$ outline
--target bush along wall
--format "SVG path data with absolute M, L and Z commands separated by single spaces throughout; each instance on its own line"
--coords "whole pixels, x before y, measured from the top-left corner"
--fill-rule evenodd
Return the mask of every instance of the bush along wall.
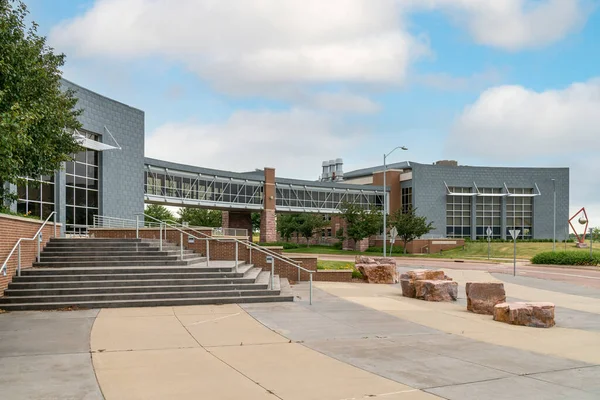
M 535 255 L 531 260 L 532 264 L 568 265 L 587 266 L 595 266 L 600 265 L 600 255 L 594 254 L 592 257 L 588 252 L 582 251 L 566 251 L 561 252 L 545 252 Z

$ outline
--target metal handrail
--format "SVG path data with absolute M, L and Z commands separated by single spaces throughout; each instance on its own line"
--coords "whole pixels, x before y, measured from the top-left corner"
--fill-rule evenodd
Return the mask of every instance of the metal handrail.
M 18 257 L 17 272 L 17 276 L 21 276 L 21 241 L 34 241 L 38 237 L 37 248 L 37 257 L 38 263 L 40 259 L 41 249 L 40 241 L 41 243 L 41 232 L 51 217 L 53 217 L 54 231 L 53 237 L 56 237 L 56 213 L 54 210 L 47 218 L 32 238 L 19 238 L 8 255 L 0 269 L 0 273 L 2 273 L 5 277 L 7 274 L 7 268 L 8 262 L 13 254 L 18 248 Z
M 207 267 L 209 262 L 208 251 L 208 240 L 214 240 L 220 242 L 229 242 L 233 241 L 254 249 L 274 258 L 278 259 L 291 265 L 298 269 L 299 275 L 301 269 L 309 274 L 309 304 L 312 305 L 312 284 L 314 271 L 302 267 L 289 258 L 277 254 L 251 242 L 240 240 L 234 237 L 223 239 L 214 238 L 204 233 L 188 227 L 184 227 L 184 229 L 191 230 L 205 237 L 204 238 L 200 238 L 170 224 L 143 213 L 139 213 L 135 215 L 142 215 L 153 220 L 161 223 L 160 240 L 162 244 L 162 224 L 166 225 L 192 237 L 202 240 L 202 239 L 207 240 Z M 238 253 L 236 244 L 236 255 L 235 259 L 236 273 L 237 271 L 238 261 L 237 257 Z M 183 248 L 183 243 L 181 243 L 181 247 Z M 272 275 L 270 279 L 274 279 Z

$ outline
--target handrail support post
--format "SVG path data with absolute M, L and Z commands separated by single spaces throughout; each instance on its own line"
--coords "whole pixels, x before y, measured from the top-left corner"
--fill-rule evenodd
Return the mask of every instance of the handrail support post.
M 206 240 L 206 264 L 207 268 L 209 266 L 210 256 L 210 241 L 207 237 Z
M 238 270 L 238 248 L 239 243 L 240 242 L 236 241 L 235 248 L 235 271 L 237 274 Z
M 311 271 L 309 274 L 309 305 L 312 305 L 312 300 L 313 288 L 312 284 L 313 280 L 313 274 Z
M 273 290 L 274 286 L 274 260 L 275 260 L 272 256 L 271 261 L 271 269 L 270 286 L 270 290 Z
M 139 215 L 136 215 L 136 239 L 139 239 Z
M 18 257 L 17 272 L 17 276 L 21 276 L 21 243 L 19 240 L 18 247 Z
M 183 261 L 184 257 L 184 249 L 183 236 L 183 232 L 180 232 L 180 260 Z
M 57 226 L 56 217 L 56 212 L 54 212 L 53 217 L 54 228 L 54 232 L 52 233 L 54 233 L 53 237 L 55 238 L 57 237 L 56 230 Z
M 162 241 L 162 231 L 163 223 L 161 222 L 159 226 L 159 250 L 161 251 L 163 250 Z

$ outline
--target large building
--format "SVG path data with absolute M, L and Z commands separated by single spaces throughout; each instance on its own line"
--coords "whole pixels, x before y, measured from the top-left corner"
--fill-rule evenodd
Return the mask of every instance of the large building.
M 13 210 L 45 218 L 54 210 L 68 232 L 83 232 L 94 223 L 94 216 L 99 215 L 125 219 L 136 219 L 136 214 L 143 213 L 145 203 L 209 208 L 224 210 L 224 226 L 235 228 L 251 228 L 251 212 L 262 212 L 261 241 L 275 241 L 275 214 L 285 212 L 308 212 L 335 215 L 344 202 L 354 202 L 366 207 L 383 207 L 384 189 L 388 194 L 389 211 L 412 208 L 434 222 L 436 236 L 481 238 L 490 226 L 494 237 L 505 238 L 509 229 L 520 228 L 523 238 L 551 238 L 553 234 L 554 188 L 556 188 L 556 232 L 559 239 L 566 235 L 569 200 L 569 168 L 507 168 L 459 166 L 451 162 L 442 162 L 432 165 L 405 162 L 389 165 L 386 173 L 387 188 L 383 188 L 383 167 L 376 167 L 343 173 L 340 159 L 333 161 L 325 180 L 311 181 L 276 177 L 273 168 L 242 173 L 210 169 L 144 157 L 144 112 L 88 90 L 65 80 L 64 87 L 74 89 L 84 111 L 80 118 L 83 128 L 79 133 L 85 149 L 52 176 L 42 177 L 41 185 L 29 183 L 9 188 L 18 193 L 18 201 L 12 205 Z

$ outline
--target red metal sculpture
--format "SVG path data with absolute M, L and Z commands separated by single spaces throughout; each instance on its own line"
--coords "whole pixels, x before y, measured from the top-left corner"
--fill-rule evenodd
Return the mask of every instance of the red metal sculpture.
M 577 247 L 587 247 L 585 240 L 585 236 L 588 230 L 588 226 L 589 222 L 585 207 L 583 207 L 569 219 L 569 224 L 574 232 L 578 240 Z M 579 214 L 583 214 L 578 219 L 579 224 L 585 225 L 582 236 L 581 237 L 575 228 L 576 227 L 572 224 L 572 220 L 576 218 Z

